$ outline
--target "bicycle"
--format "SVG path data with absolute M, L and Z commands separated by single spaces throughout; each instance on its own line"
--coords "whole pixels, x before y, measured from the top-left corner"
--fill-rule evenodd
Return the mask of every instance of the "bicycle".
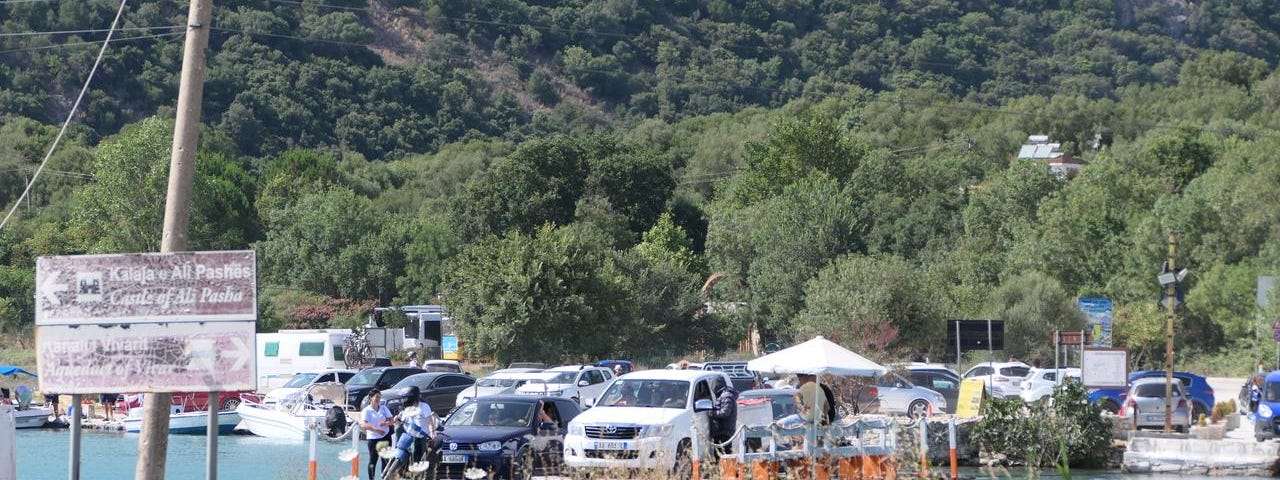
M 344 362 L 349 369 L 362 369 L 371 366 L 373 357 L 371 349 L 364 330 L 362 329 L 347 338 L 344 342 L 343 348 Z

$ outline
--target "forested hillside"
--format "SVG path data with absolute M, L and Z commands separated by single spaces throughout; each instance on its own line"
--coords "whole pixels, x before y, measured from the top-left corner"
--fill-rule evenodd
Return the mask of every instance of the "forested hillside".
M 1011 356 L 1044 357 L 1048 331 L 1081 327 L 1073 296 L 1106 296 L 1118 303 L 1116 338 L 1141 363 L 1163 356 L 1156 283 L 1169 229 L 1181 232 L 1180 261 L 1191 269 L 1179 340 L 1208 363 L 1224 348 L 1248 364 L 1271 352 L 1260 340 L 1277 314 L 1254 307 L 1254 279 L 1280 270 L 1279 119 L 1280 3 L 1171 0 L 987 1 L 606 1 L 602 2 L 258 0 L 215 2 L 191 247 L 195 249 L 256 248 L 260 253 L 264 329 L 352 324 L 371 306 L 442 301 L 456 314 L 469 352 L 484 356 L 553 360 L 618 355 L 652 359 L 731 348 L 753 327 L 771 341 L 821 334 L 889 358 L 944 352 L 940 327 L 947 318 L 1001 318 L 1010 322 Z M 29 332 L 35 256 L 157 249 L 186 5 L 172 0 L 130 5 L 72 131 L 0 240 L 0 323 L 6 332 Z M 7 212 L 39 162 L 84 80 L 118 3 L 109 0 L 0 2 L 0 197 Z M 1088 163 L 1071 182 L 1013 157 L 1029 134 L 1045 134 Z

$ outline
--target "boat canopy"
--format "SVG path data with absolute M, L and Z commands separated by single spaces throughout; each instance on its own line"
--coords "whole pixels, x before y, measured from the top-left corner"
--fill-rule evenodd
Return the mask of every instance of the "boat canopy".
M 23 374 L 33 377 L 37 376 L 36 374 L 29 372 L 19 367 L 7 365 L 0 365 L 0 376 L 15 376 Z

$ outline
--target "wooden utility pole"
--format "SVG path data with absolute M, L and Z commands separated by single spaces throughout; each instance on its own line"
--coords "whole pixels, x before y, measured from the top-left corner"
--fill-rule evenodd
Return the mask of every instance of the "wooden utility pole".
M 1166 298 L 1166 305 L 1168 310 L 1166 326 L 1166 376 L 1165 415 L 1164 433 L 1172 433 L 1173 393 L 1173 371 L 1174 367 L 1173 352 L 1174 327 L 1177 302 L 1177 291 L 1179 287 L 1178 282 L 1174 281 L 1164 285 Z M 1165 272 L 1176 275 L 1175 266 L 1177 238 L 1178 233 L 1172 230 L 1169 235 L 1168 246 L 1168 256 Z
M 189 11 L 170 165 L 161 247 L 161 253 L 186 251 L 191 209 L 192 190 L 199 133 L 203 84 L 205 79 L 206 55 L 212 10 L 212 0 L 191 0 Z M 147 395 L 139 443 L 139 454 L 135 472 L 135 480 L 165 480 L 168 432 L 172 397 L 170 393 L 152 393 Z M 209 405 L 210 409 L 217 409 L 217 405 Z

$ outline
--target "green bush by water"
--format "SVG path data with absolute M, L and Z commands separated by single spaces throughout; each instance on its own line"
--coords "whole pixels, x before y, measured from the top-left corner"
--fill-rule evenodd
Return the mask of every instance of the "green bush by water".
M 1109 424 L 1101 418 L 1101 407 L 1088 401 L 1087 393 L 1078 382 L 1066 382 L 1056 388 L 1052 402 L 1038 402 L 1028 405 L 1017 397 L 988 400 L 982 407 L 983 418 L 974 429 L 974 438 L 985 456 L 1004 455 L 1008 462 L 1033 467 L 1065 466 L 1076 467 L 1095 467 L 1104 464 L 1111 435 Z

